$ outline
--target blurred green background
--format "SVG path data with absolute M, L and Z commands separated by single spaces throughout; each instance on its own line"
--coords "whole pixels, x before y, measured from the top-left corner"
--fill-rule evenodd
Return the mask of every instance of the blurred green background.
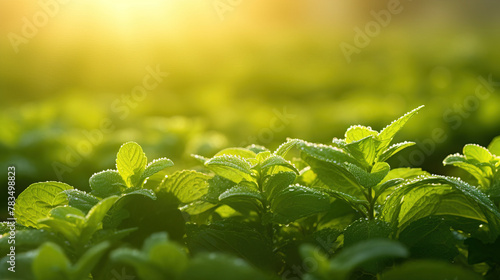
M 352 124 L 368 125 L 378 130 L 404 113 L 420 105 L 427 105 L 398 136 L 399 140 L 417 141 L 419 145 L 393 159 L 391 166 L 418 166 L 435 173 L 455 172 L 450 168 L 443 169 L 441 162 L 447 154 L 459 152 L 467 142 L 487 145 L 492 138 L 500 134 L 500 70 L 499 3 L 495 1 L 339 1 L 319 0 L 279 1 L 215 0 L 173 1 L 164 0 L 126 1 L 23 1 L 0 1 L 0 156 L 3 190 L 0 194 L 1 212 L 5 214 L 7 197 L 7 166 L 16 166 L 17 193 L 32 183 L 49 180 L 61 180 L 81 189 L 88 189 L 88 178 L 95 172 L 114 167 L 115 155 L 121 143 L 132 140 L 143 146 L 149 158 L 168 157 L 176 162 L 176 168 L 193 168 L 197 163 L 189 156 L 193 153 L 210 156 L 221 148 L 256 143 L 274 149 L 288 137 L 327 143 L 334 137 L 343 137 L 343 132 Z M 353 52 L 346 56 L 346 45 Z

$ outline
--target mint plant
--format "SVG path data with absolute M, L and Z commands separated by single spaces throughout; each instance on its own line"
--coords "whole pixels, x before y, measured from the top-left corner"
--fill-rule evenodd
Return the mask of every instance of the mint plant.
M 117 271 L 127 271 L 139 279 L 167 279 L 182 280 L 205 279 L 386 279 L 500 279 L 500 249 L 499 170 L 500 138 L 495 138 L 487 149 L 470 143 L 464 147 L 463 154 L 449 155 L 443 164 L 459 167 L 468 174 L 464 179 L 432 174 L 418 168 L 392 168 L 387 161 L 397 153 L 416 144 L 408 141 L 393 144 L 395 136 L 422 107 L 407 113 L 379 131 L 360 125 L 350 126 L 342 139 L 336 138 L 329 144 L 312 143 L 299 139 L 289 139 L 273 151 L 258 145 L 223 149 L 212 157 L 194 156 L 200 163 L 194 169 L 169 172 L 174 163 L 165 157 L 149 162 L 140 145 L 134 142 L 123 143 L 116 155 L 116 170 L 106 170 L 93 174 L 89 180 L 90 193 L 61 182 L 43 182 L 30 185 L 17 199 L 15 212 L 16 222 L 16 262 L 19 269 L 14 274 L 6 269 L 8 256 L 2 259 L 0 274 L 2 279 L 72 279 L 112 279 Z M 7 254 L 11 251 L 7 224 L 0 224 L 0 252 Z

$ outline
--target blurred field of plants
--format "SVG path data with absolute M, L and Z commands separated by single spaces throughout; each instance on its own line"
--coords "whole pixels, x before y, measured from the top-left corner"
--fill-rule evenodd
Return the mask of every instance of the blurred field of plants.
M 18 192 L 35 181 L 62 180 L 81 189 L 88 188 L 88 179 L 94 172 L 114 167 L 114 155 L 122 142 L 137 141 L 152 158 L 167 156 L 173 160 L 177 169 L 191 167 L 197 163 L 189 156 L 193 153 L 208 156 L 225 147 L 261 144 L 274 149 L 288 137 L 326 143 L 339 136 L 353 123 L 369 125 L 376 129 L 405 112 L 422 104 L 427 106 L 409 128 L 397 136 L 403 139 L 411 139 L 420 144 L 392 160 L 392 166 L 420 166 L 431 172 L 446 174 L 441 162 L 447 154 L 459 152 L 466 143 L 486 145 L 500 133 L 499 113 L 500 97 L 500 42 L 497 12 L 500 6 L 492 1 L 400 1 L 401 13 L 395 14 L 372 36 L 367 37 L 369 42 L 347 60 L 340 46 L 343 42 L 354 45 L 358 28 L 365 30 L 366 25 L 375 21 L 373 14 L 386 9 L 390 1 L 335 3 L 326 0 L 304 1 L 189 1 L 147 1 L 52 1 L 47 7 L 33 1 L 3 1 L 0 5 L 0 97 L 0 161 L 6 178 L 7 166 L 16 165 Z M 32 39 L 22 35 L 30 23 Z M 44 12 L 49 15 L 45 24 L 38 16 Z M 1 200 L 5 201 L 6 193 L 0 193 Z M 139 94 L 137 87 L 146 89 Z

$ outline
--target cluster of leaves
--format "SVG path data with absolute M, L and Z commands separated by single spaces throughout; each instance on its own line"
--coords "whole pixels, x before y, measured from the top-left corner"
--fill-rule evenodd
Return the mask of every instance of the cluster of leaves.
M 463 155 L 450 155 L 444 162 L 461 168 L 470 173 L 473 179 L 466 181 L 456 178 L 431 174 L 416 168 L 391 168 L 386 160 L 415 142 L 392 143 L 396 134 L 420 108 L 416 108 L 378 132 L 366 126 L 351 126 L 343 139 L 334 138 L 330 145 L 316 144 L 297 139 L 290 139 L 273 151 L 261 146 L 224 149 L 210 158 L 194 155 L 201 165 L 197 170 L 183 170 L 164 176 L 163 170 L 174 165 L 168 158 L 160 158 L 149 163 L 141 147 L 135 142 L 125 143 L 117 153 L 116 170 L 107 170 L 94 174 L 89 181 L 91 192 L 87 193 L 60 182 L 33 183 L 17 199 L 15 215 L 17 219 L 16 244 L 17 273 L 8 272 L 7 258 L 2 260 L 1 279 L 111 279 L 125 273 L 144 279 L 307 279 L 311 280 L 334 279 L 498 279 L 500 272 L 499 237 L 500 233 L 499 190 L 500 138 L 495 139 L 487 149 L 476 145 L 465 145 Z M 8 226 L 3 224 L 0 250 L 6 254 L 10 252 Z

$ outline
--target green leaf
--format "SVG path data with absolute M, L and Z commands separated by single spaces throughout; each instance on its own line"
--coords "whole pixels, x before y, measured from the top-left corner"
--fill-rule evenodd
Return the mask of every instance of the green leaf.
M 383 219 L 399 227 L 401 231 L 407 224 L 424 217 L 432 215 L 450 215 L 479 220 L 485 222 L 487 221 L 491 231 L 491 238 L 495 238 L 500 231 L 500 214 L 494 204 L 486 195 L 475 188 L 460 180 L 454 178 L 435 175 L 416 179 L 405 184 L 398 188 L 387 200 L 381 213 Z
M 364 264 L 375 261 L 388 258 L 405 258 L 409 256 L 409 252 L 401 243 L 385 239 L 372 239 L 360 242 L 350 247 L 344 249 L 330 261 L 330 271 L 331 279 L 339 279 L 337 280 L 349 279 L 349 275 L 354 269 Z
M 187 224 L 187 245 L 190 252 L 196 257 L 198 254 L 206 252 L 223 252 L 231 254 L 244 259 L 260 268 L 269 269 L 277 269 L 280 265 L 278 257 L 274 252 L 271 240 L 259 230 L 253 228 L 244 223 L 234 222 L 226 220 L 221 222 L 216 222 L 209 225 L 203 225 L 199 226 Z
M 402 142 L 394 144 L 389 147 L 378 156 L 377 161 L 382 162 L 386 161 L 391 157 L 397 153 L 408 147 L 412 146 L 416 144 L 415 142 L 411 142 L 405 141 L 406 142 Z
M 300 218 L 328 210 L 330 205 L 330 200 L 329 196 L 322 192 L 317 190 L 298 185 L 293 185 L 279 192 L 272 198 L 270 207 L 273 213 L 273 219 L 279 223 L 289 223 Z
M 161 280 L 165 279 L 165 275 L 163 275 L 161 268 L 155 265 L 149 261 L 148 257 L 145 253 L 135 249 L 127 248 L 121 248 L 115 249 L 110 255 L 111 260 L 127 264 L 135 268 L 138 276 L 142 279 L 155 280 Z
M 347 194 L 354 197 L 360 198 L 364 197 L 363 193 L 364 189 L 358 182 L 356 178 L 346 169 L 346 165 L 334 162 L 330 162 L 322 161 L 302 153 L 303 160 L 309 164 L 311 168 L 317 175 L 320 180 L 327 186 L 331 189 L 340 192 Z
M 327 278 L 330 268 L 330 263 L 328 259 L 326 254 L 322 253 L 322 251 L 318 250 L 318 246 L 313 246 L 310 244 L 304 244 L 299 247 L 299 252 L 303 259 L 314 260 L 317 265 L 317 269 L 308 272 L 310 273 L 309 277 L 313 275 L 320 278 L 312 278 L 315 279 L 323 279 Z M 304 277 L 303 279 L 309 279 Z
M 355 221 L 347 227 L 344 231 L 344 247 L 349 247 L 362 241 L 377 238 L 388 238 L 392 232 L 392 228 L 387 222 L 376 219 L 370 220 L 360 219 Z
M 360 161 L 364 167 L 369 168 L 373 163 L 376 157 L 377 153 L 377 148 L 379 145 L 379 141 L 375 138 L 371 136 L 350 143 L 345 146 L 345 149 L 354 157 L 363 161 Z
M 96 196 L 104 198 L 114 195 L 119 195 L 126 186 L 126 184 L 122 177 L 117 170 L 106 170 L 93 174 L 89 180 L 89 183 L 92 190 L 92 194 Z
M 223 177 L 217 175 L 212 178 L 208 180 L 209 187 L 207 193 L 203 198 L 206 201 L 213 204 L 218 204 L 219 202 L 219 196 L 224 192 L 237 184 Z
M 417 258 L 424 258 L 441 259 L 451 261 L 459 254 L 457 247 L 459 241 L 455 236 L 450 229 L 451 225 L 445 218 L 436 216 L 429 216 L 413 222 L 399 234 L 399 241 L 407 245 L 410 250 L 412 257 Z
M 378 132 L 373 130 L 369 127 L 359 125 L 355 125 L 348 128 L 345 134 L 345 139 L 347 144 L 361 140 L 367 137 L 373 136 L 377 136 Z
M 150 261 L 162 270 L 164 276 L 166 277 L 163 279 L 177 279 L 180 275 L 186 268 L 188 264 L 188 258 L 186 253 L 184 249 L 178 245 L 171 242 L 162 242 L 152 247 L 148 252 L 148 256 Z
M 290 162 L 281 157 L 281 156 L 272 155 L 266 159 L 261 163 L 260 168 L 265 172 L 269 169 L 276 166 L 280 166 L 285 167 L 285 168 L 295 172 L 295 173 L 299 174 L 299 172 L 294 165 Z M 272 172 L 267 172 L 270 173 L 274 173 Z
M 167 233 L 163 232 L 159 232 L 151 235 L 145 240 L 141 251 L 133 249 L 126 249 L 124 248 L 116 250 L 110 255 L 113 260 L 123 262 L 134 266 L 138 272 L 139 276 L 144 279 L 177 279 L 182 272 L 187 267 L 188 261 L 187 255 L 185 251 L 181 246 L 169 241 Z
M 269 151 L 266 147 L 260 145 L 252 144 L 246 147 L 246 149 L 247 149 L 255 153 L 256 154 L 260 154 L 258 153 Z
M 488 150 L 493 154 L 497 156 L 500 156 L 500 136 L 497 136 L 492 140 L 488 146 Z
M 226 155 L 222 155 L 224 156 L 214 157 L 205 162 L 206 167 L 214 172 L 218 175 L 228 179 L 236 183 L 238 183 L 244 180 L 248 181 L 252 181 L 253 179 L 251 175 L 252 173 L 250 164 L 244 159 L 236 156 Z
M 262 205 L 263 197 L 256 185 L 252 182 L 242 181 L 241 183 L 229 189 L 224 192 L 219 196 L 219 200 L 223 203 L 230 206 L 236 210 L 242 213 L 247 214 L 251 211 L 262 211 L 263 203 Z
M 256 153 L 248 149 L 244 148 L 227 148 L 218 152 L 214 157 L 217 157 L 225 155 L 232 156 L 240 157 L 245 159 L 254 158 L 256 157 Z
M 375 195 L 373 199 L 376 200 L 380 197 L 382 193 L 383 193 L 387 190 L 396 186 L 404 182 L 404 180 L 399 178 L 395 179 L 391 179 L 386 181 L 381 184 L 378 184 L 378 185 L 374 187 Z
M 110 242 L 101 242 L 101 243 L 94 245 L 90 248 L 80 257 L 78 261 L 70 270 L 71 279 L 79 280 L 80 279 L 87 279 L 95 265 L 99 262 L 101 258 L 106 252 L 110 246 Z
M 345 164 L 346 168 L 356 179 L 358 183 L 362 186 L 366 188 L 371 188 L 375 186 L 381 182 L 386 176 L 389 173 L 390 167 L 387 163 L 383 162 L 378 162 L 372 167 L 371 174 L 361 168 L 355 165 L 351 164 Z
M 70 206 L 77 208 L 82 211 L 86 214 L 93 206 L 99 202 L 98 198 L 85 192 L 78 190 L 74 189 L 70 189 L 63 192 L 67 195 L 69 207 Z
M 206 195 L 209 189 L 209 185 L 208 181 L 211 177 L 205 174 L 195 171 L 186 170 L 182 171 L 179 171 L 165 178 L 159 186 L 157 191 L 171 193 L 182 203 L 189 203 L 199 199 Z
M 206 280 L 210 279 L 225 280 L 233 280 L 237 278 L 239 280 L 269 280 L 274 279 L 256 269 L 243 260 L 232 256 L 219 253 L 202 253 L 193 258 L 188 267 L 184 272 L 180 280 Z
M 155 200 L 157 199 L 156 195 L 153 190 L 147 189 L 134 188 L 130 188 L 126 190 L 125 191 L 120 197 L 118 201 L 122 200 L 123 199 L 132 195 L 137 195 L 147 197 L 153 200 Z
M 457 265 L 453 265 L 445 262 L 433 260 L 419 260 L 415 261 L 409 262 L 390 270 L 382 275 L 381 280 L 399 280 L 403 279 L 408 280 L 442 280 L 446 279 L 451 280 L 457 279 L 458 280 L 479 280 L 483 279 L 482 277 Z
M 285 143 L 281 144 L 274 152 L 273 154 L 278 156 L 285 157 L 289 150 L 299 143 L 302 140 L 296 139 L 288 139 Z
M 378 140 L 380 141 L 379 151 L 379 155 L 383 153 L 383 151 L 385 151 L 392 141 L 397 132 L 404 126 L 411 117 L 417 113 L 420 109 L 424 107 L 425 106 L 421 106 L 407 113 L 387 126 L 380 132 L 378 136 Z
M 92 237 L 92 241 L 94 244 L 106 241 L 115 242 L 122 239 L 126 237 L 132 233 L 138 230 L 138 229 L 139 228 L 136 227 L 132 228 L 128 228 L 120 230 L 116 229 L 104 229 L 96 231 L 96 232 Z
M 451 165 L 455 166 L 464 170 L 470 174 L 477 180 L 480 185 L 484 187 L 488 187 L 490 184 L 486 177 L 486 175 L 482 170 L 482 169 L 478 167 L 471 163 L 469 163 L 465 156 L 458 154 L 454 154 L 446 157 L 443 162 L 444 165 Z
M 159 158 L 161 159 L 156 159 L 149 163 L 146 167 L 139 181 L 142 182 L 149 177 L 153 175 L 166 168 L 173 166 L 174 164 L 170 159 L 166 158 Z
M 249 198 L 247 199 L 253 198 L 259 200 L 263 200 L 263 198 L 261 194 L 258 190 L 255 185 L 247 183 L 246 184 L 242 184 L 246 182 L 243 182 L 227 190 L 220 195 L 219 198 L 220 201 L 223 201 L 227 199 L 236 197 L 245 198 Z
M 17 222 L 25 226 L 40 228 L 38 224 L 38 220 L 48 217 L 49 212 L 54 208 L 58 206 L 66 205 L 69 203 L 66 194 L 62 192 L 74 188 L 64 183 L 56 182 L 42 182 L 32 184 L 22 192 L 16 200 L 15 215 Z
M 492 154 L 485 148 L 481 146 L 474 144 L 466 144 L 463 149 L 463 153 L 468 161 L 474 163 L 489 163 L 489 162 L 492 158 Z
M 9 263 L 11 257 L 7 255 L 0 259 L 0 279 L 11 280 L 19 280 L 36 279 L 34 274 L 32 265 L 34 260 L 37 256 L 39 251 L 37 250 L 32 250 L 27 252 L 21 253 L 16 252 L 16 260 L 15 260 L 17 268 L 14 273 L 7 269 L 11 267 Z M 18 269 L 20 268 L 29 268 L 27 269 Z
M 54 242 L 58 241 L 59 237 L 52 233 L 46 230 L 42 229 L 27 229 L 23 230 L 15 230 L 15 245 L 17 249 L 22 249 L 22 250 L 38 248 L 42 243 L 50 241 Z M 10 245 L 8 240 L 12 243 L 11 239 L 9 239 L 10 234 L 5 234 L 0 239 L 0 252 L 10 252 L 11 243 Z M 16 254 L 17 257 L 17 251 Z
M 322 191 L 328 193 L 328 194 L 345 202 L 352 208 L 358 212 L 364 214 L 366 217 L 368 214 L 367 210 L 369 204 L 366 200 L 362 199 L 360 199 L 349 194 L 334 190 L 334 189 L 326 189 L 321 188 Z
M 263 188 L 263 193 L 268 199 L 272 199 L 278 193 L 289 186 L 294 183 L 295 179 L 298 176 L 293 172 L 280 172 L 267 177 L 266 177 L 263 183 L 262 190 Z
M 81 227 L 77 227 L 73 222 L 63 219 L 53 218 L 55 217 L 50 217 L 43 219 L 39 220 L 39 223 L 48 226 L 52 232 L 56 232 L 61 234 L 69 241 L 74 244 L 78 243 L 81 233 Z
M 303 154 L 321 161 L 333 163 L 342 163 L 346 162 L 359 165 L 361 164 L 352 156 L 341 149 L 336 147 L 320 144 L 316 144 L 310 143 L 303 141 L 296 144 Z
M 69 261 L 65 255 L 62 249 L 57 245 L 51 242 L 47 242 L 42 245 L 39 250 L 37 255 L 33 261 L 32 267 L 34 274 L 38 280 L 69 280 L 68 273 L 71 265 Z
M 76 208 L 69 206 L 59 206 L 53 209 L 52 209 L 50 213 L 50 217 L 51 217 L 69 222 L 76 225 L 82 224 L 85 216 L 85 215 L 82 211 Z
M 136 186 L 141 183 L 140 180 L 141 176 L 145 169 L 147 162 L 147 158 L 142 149 L 140 145 L 134 142 L 127 142 L 121 146 L 118 152 L 116 162 L 116 166 L 118 171 L 128 187 Z
M 96 231 L 102 228 L 102 222 L 107 212 L 120 197 L 118 196 L 112 196 L 102 200 L 97 204 L 93 207 L 89 211 L 85 218 L 86 222 L 81 234 L 81 238 L 83 242 L 89 240 Z

